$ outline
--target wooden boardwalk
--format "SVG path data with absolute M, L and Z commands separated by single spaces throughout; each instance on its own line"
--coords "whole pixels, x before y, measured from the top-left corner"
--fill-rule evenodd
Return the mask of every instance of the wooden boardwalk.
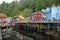
M 34 38 L 37 40 L 36 36 L 38 35 L 43 35 L 41 34 L 42 32 L 44 36 L 45 34 L 48 35 L 56 36 L 54 37 L 60 38 L 60 31 L 59 33 L 60 27 L 60 21 L 19 21 L 17 22 L 16 23 L 16 30 L 17 30 L 24 35 Z M 33 35 L 34 33 L 35 35 L 35 36 Z M 43 28 L 43 26 L 44 26 L 44 27 Z M 32 33 L 32 34 L 31 35 L 31 33 Z M 37 34 L 35 34 L 35 33 L 36 33 Z M 39 39 L 39 38 L 38 37 L 38 39 Z M 43 38 L 42 37 L 42 39 L 43 39 Z M 60 39 L 59 39 L 59 40 L 60 40 Z
M 46 35 L 50 37 L 49 35 L 56 36 L 54 37 L 60 38 L 60 30 L 59 32 L 60 28 L 60 21 L 14 21 L 16 22 L 8 23 L 0 24 L 0 28 L 8 27 L 6 28 L 11 27 L 15 27 L 13 28 L 19 32 L 24 35 L 32 38 L 37 40 L 41 38 L 42 35 L 42 39 L 46 40 L 44 39 L 50 39 L 46 37 Z M 1 35 L 0 37 L 1 39 Z M 11 30 L 11 29 L 10 28 L 10 30 Z M 45 35 L 45 36 L 44 37 L 44 35 Z M 37 36 L 37 37 L 36 38 L 36 36 Z M 45 37 L 47 38 L 44 38 Z M 60 40 L 60 39 L 59 38 L 59 40 Z

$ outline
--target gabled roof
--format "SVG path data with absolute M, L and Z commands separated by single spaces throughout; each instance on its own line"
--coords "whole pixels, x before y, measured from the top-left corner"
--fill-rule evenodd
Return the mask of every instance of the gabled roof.
M 45 13 L 41 11 L 38 11 L 33 13 L 30 15 L 41 14 L 45 14 Z

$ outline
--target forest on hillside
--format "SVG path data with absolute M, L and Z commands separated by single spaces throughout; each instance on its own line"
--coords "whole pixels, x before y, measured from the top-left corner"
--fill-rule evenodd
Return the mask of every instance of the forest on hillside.
M 20 0 L 19 2 L 15 1 L 14 1 L 11 3 L 5 3 L 5 0 L 0 6 L 0 13 L 4 13 L 7 14 L 8 17 L 12 17 L 22 14 L 25 16 L 23 17 L 28 17 L 32 12 L 39 11 L 42 9 L 47 8 L 45 7 L 49 7 L 53 4 L 60 5 L 60 0 Z

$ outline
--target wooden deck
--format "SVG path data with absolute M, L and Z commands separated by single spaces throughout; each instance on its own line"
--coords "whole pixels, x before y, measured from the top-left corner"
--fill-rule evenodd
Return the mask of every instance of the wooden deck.
M 60 38 L 59 33 L 60 28 L 59 30 L 60 25 L 60 21 L 17 21 L 16 23 L 16 27 L 19 27 L 16 29 L 20 31 L 20 33 L 21 33 L 28 36 L 35 38 L 36 37 L 32 35 L 35 34 L 35 35 L 39 34 L 38 35 L 42 34 L 40 33 L 43 32 L 45 34 L 54 36 L 58 38 Z M 44 28 L 42 27 L 41 29 L 41 25 L 42 26 L 45 25 L 43 26 L 48 28 Z M 52 30 L 52 31 L 51 33 L 51 29 L 49 28 L 53 27 Z M 38 26 L 39 27 L 36 26 L 37 24 Z M 34 26 L 35 24 L 35 28 Z M 33 31 L 34 33 L 32 33 Z M 32 34 L 30 34 L 31 32 Z M 18 25 L 20 26 L 17 26 Z M 56 29 L 55 30 L 55 28 L 56 28 Z M 53 31 L 53 29 L 54 29 L 54 30 Z M 27 32 L 28 32 L 28 33 L 27 34 Z M 36 34 L 35 33 L 36 33 L 38 34 Z
M 38 39 L 36 38 L 36 35 L 42 36 L 40 34 L 42 34 L 42 33 L 45 35 L 46 33 L 47 35 L 51 35 L 56 37 L 60 37 L 60 36 L 58 36 L 59 33 L 54 31 L 59 31 L 60 29 L 59 28 L 60 27 L 60 21 L 16 21 L 12 23 L 4 23 L 4 24 L 0 24 L 0 28 L 2 28 L 2 27 L 11 27 L 11 26 L 15 26 L 15 29 L 18 30 L 20 33 L 22 33 L 23 35 L 28 36 L 34 38 L 34 39 Z M 53 32 L 50 32 L 50 29 L 51 27 L 54 26 L 54 28 L 56 27 L 57 29 L 52 30 Z M 46 26 L 47 28 L 45 28 Z M 56 33 L 58 34 L 56 35 Z M 45 26 L 43 27 L 43 26 Z M 42 27 L 42 28 L 41 27 Z M 52 28 L 53 29 L 53 28 Z M 54 33 L 53 33 L 54 32 Z M 32 33 L 32 34 L 31 33 Z M 39 38 L 38 38 L 39 39 Z

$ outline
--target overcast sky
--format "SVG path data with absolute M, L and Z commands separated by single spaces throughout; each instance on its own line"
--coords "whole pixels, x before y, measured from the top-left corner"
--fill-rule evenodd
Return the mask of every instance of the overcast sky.
M 2 1 L 5 1 L 7 3 L 12 3 L 10 2 L 15 1 L 13 0 L 0 0 L 0 4 L 4 2 Z M 16 0 L 18 1 L 20 0 Z

